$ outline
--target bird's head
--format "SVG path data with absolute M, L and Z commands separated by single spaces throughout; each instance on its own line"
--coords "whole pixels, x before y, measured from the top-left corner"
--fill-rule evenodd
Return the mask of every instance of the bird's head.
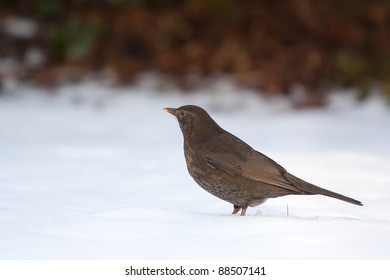
M 163 110 L 177 117 L 177 119 L 182 132 L 185 139 L 198 140 L 205 140 L 209 137 L 212 137 L 222 132 L 223 131 L 218 125 L 210 116 L 205 110 L 200 107 L 193 105 L 187 105 L 177 108 L 164 108 Z

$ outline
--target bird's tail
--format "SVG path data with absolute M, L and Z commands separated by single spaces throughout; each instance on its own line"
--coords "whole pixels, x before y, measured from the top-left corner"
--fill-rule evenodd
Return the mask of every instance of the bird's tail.
M 306 194 L 318 194 L 330 197 L 344 201 L 353 204 L 361 206 L 363 206 L 363 203 L 357 200 L 341 194 L 322 188 L 307 182 L 290 174 L 285 174 L 286 178 L 295 186 L 301 190 Z

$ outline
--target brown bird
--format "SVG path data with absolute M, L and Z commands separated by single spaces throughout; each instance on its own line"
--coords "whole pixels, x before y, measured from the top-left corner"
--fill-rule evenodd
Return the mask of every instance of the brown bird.
M 358 205 L 363 205 L 361 202 L 346 196 L 330 191 L 307 182 L 289 173 L 277 163 L 263 154 L 257 151 L 235 136 L 221 128 L 209 115 L 204 109 L 193 105 L 188 105 L 177 108 L 164 108 L 163 110 L 177 117 L 184 139 L 184 150 L 188 171 L 193 178 L 202 188 L 221 199 L 234 204 L 233 215 L 241 211 L 241 216 L 245 215 L 248 206 L 254 207 L 263 203 L 268 199 L 288 195 L 308 195 L 319 194 L 341 200 Z

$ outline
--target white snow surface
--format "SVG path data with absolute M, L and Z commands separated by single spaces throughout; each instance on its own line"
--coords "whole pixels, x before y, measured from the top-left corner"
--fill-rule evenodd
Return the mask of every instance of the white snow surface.
M 390 111 L 377 96 L 358 104 L 350 93 L 332 94 L 327 108 L 295 111 L 283 99 L 265 99 L 248 91 L 221 85 L 191 94 L 181 94 L 177 91 L 159 92 L 146 85 L 129 88 L 118 88 L 90 83 L 60 87 L 55 93 L 32 88 L 16 88 L 13 93 L 0 96 L 0 259 L 390 259 Z M 207 193 L 194 182 L 186 170 L 181 132 L 174 117 L 161 111 L 165 107 L 177 107 L 185 104 L 196 104 L 204 107 L 221 126 L 282 165 L 293 174 L 315 184 L 360 200 L 365 204 L 361 207 L 323 196 L 288 196 L 269 200 L 264 204 L 247 210 L 247 216 L 231 215 L 232 205 Z

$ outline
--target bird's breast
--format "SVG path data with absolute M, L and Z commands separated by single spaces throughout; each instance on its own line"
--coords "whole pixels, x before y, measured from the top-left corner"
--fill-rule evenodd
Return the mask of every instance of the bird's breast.
M 201 154 L 202 150 L 191 149 L 191 147 L 185 147 L 185 157 L 188 171 L 191 176 L 197 183 L 201 187 L 208 192 L 224 200 L 232 203 L 239 204 L 240 198 L 247 195 L 246 191 L 240 190 L 234 178 L 228 174 L 217 169 L 212 168 L 207 164 L 205 155 Z

